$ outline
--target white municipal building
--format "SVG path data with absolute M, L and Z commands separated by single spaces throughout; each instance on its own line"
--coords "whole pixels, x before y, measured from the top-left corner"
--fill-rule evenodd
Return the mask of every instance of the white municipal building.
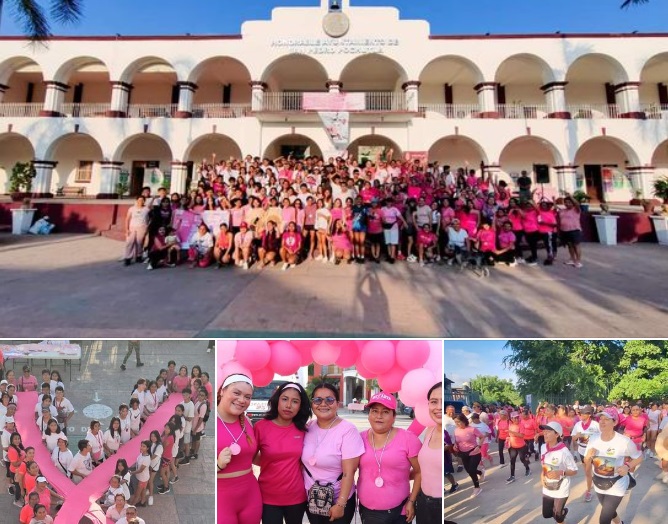
M 668 174 L 668 34 L 597 34 L 433 35 L 426 20 L 403 20 L 395 7 L 351 7 L 348 0 L 321 0 L 320 6 L 274 9 L 270 20 L 245 21 L 239 35 L 54 37 L 47 46 L 32 46 L 22 38 L 0 38 L 0 194 L 8 191 L 8 175 L 16 161 L 33 161 L 38 174 L 32 192 L 44 196 L 83 187 L 86 196 L 112 197 L 121 176 L 128 176 L 131 193 L 161 175 L 173 191 L 183 192 L 197 162 L 215 152 L 217 160 L 250 155 L 273 158 L 288 153 L 329 156 L 335 149 L 317 112 L 341 110 L 350 111 L 349 149 L 354 155 L 377 146 L 393 147 L 395 156 L 427 152 L 429 159 L 454 168 L 467 164 L 511 179 L 523 170 L 550 174 L 546 185 L 551 191 L 583 189 L 595 199 L 626 202 L 639 191 L 649 198 L 654 177 Z

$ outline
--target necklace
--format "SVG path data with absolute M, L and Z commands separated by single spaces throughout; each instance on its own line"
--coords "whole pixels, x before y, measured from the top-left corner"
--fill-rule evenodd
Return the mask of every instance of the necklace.
M 338 419 L 337 415 L 325 430 L 326 432 L 321 442 L 319 436 L 319 428 L 316 421 L 316 443 L 314 453 L 309 459 L 308 461 L 311 466 L 315 466 L 317 462 L 317 458 L 315 454 L 320 446 L 324 441 L 329 434 L 329 430 Z
M 384 481 L 381 475 L 381 468 L 384 452 L 388 443 L 390 435 L 392 432 L 392 427 L 388 432 L 380 455 L 380 459 L 378 458 L 375 445 L 375 441 L 373 436 L 371 430 L 368 431 L 368 434 L 371 446 L 374 453 L 374 458 L 378 466 L 378 475 L 375 480 L 375 484 L 378 488 L 382 488 L 384 484 Z
M 235 456 L 241 452 L 241 448 L 238 442 L 242 436 L 244 432 L 243 427 L 239 436 L 235 438 L 231 431 L 227 426 L 227 424 L 223 420 L 219 413 L 218 416 L 224 427 L 226 429 L 233 441 L 233 443 L 229 446 L 231 454 Z

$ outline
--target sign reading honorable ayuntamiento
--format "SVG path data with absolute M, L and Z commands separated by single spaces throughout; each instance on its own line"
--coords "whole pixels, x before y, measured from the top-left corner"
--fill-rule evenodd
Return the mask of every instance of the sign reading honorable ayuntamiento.
M 342 54 L 362 54 L 375 53 L 382 54 L 389 48 L 393 48 L 399 46 L 399 38 L 370 37 L 368 38 L 341 38 L 337 39 L 327 38 L 282 38 L 276 39 L 271 42 L 271 47 L 285 49 L 291 53 L 299 53 L 311 55 Z

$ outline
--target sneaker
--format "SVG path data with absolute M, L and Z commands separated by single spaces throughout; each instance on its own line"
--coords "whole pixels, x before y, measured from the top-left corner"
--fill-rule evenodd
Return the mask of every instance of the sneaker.
M 585 494 L 584 501 L 588 503 L 592 501 L 592 494 L 590 491 L 586 491 Z
M 668 473 L 664 473 L 663 475 L 662 482 L 663 484 L 667 484 L 668 486 Z
M 393 258 L 389 258 L 388 261 L 390 264 L 394 264 L 395 263 L 395 259 Z
M 171 485 L 176 483 L 180 480 L 179 479 L 178 475 L 171 479 L 169 480 L 169 484 Z
M 153 505 L 154 499 L 152 495 L 148 497 L 148 505 L 151 506 Z
M 247 261 L 245 262 L 243 262 L 242 266 L 244 270 L 248 270 L 249 269 L 249 265 Z
M 478 496 L 482 491 L 482 488 L 474 488 L 474 489 L 470 498 L 474 498 Z
M 530 469 L 526 469 L 525 474 L 526 477 L 530 476 L 531 472 L 531 470 Z
M 566 261 L 565 260 L 564 265 L 574 266 L 577 264 L 571 259 L 570 259 Z
M 554 265 L 553 264 L 553 260 L 552 258 L 548 258 L 542 263 L 546 266 Z
M 359 258 L 359 263 L 363 265 L 364 265 L 366 261 L 365 258 L 366 257 L 363 257 Z
M 149 271 L 154 269 L 151 263 L 148 263 L 146 269 L 149 270 Z
M 322 256 L 321 261 L 323 264 L 327 264 L 328 263 L 328 259 L 327 257 L 323 257 Z
M 537 266 L 537 260 L 536 260 L 532 258 L 528 258 L 530 259 L 526 259 L 525 262 L 528 266 Z
M 412 254 L 406 258 L 407 262 L 411 263 L 415 263 L 417 260 L 417 259 L 414 254 L 413 256 Z
M 190 459 L 187 457 L 180 461 L 179 460 L 179 465 L 189 465 L 190 463 Z
M 288 269 L 289 265 L 288 263 L 284 263 L 282 266 L 281 270 L 284 271 L 286 271 Z
M 126 368 L 125 364 L 123 364 L 120 366 L 121 370 L 125 371 L 126 369 Z
M 136 364 L 136 367 L 140 367 L 144 366 L 144 363 L 142 362 L 140 362 Z
M 463 471 L 464 470 L 463 465 L 462 467 L 461 465 L 457 467 L 457 471 L 458 473 Z
M 24 505 L 23 502 L 14 500 L 13 504 L 16 506 L 20 508 L 23 508 Z
M 576 262 L 574 267 L 579 269 L 583 267 L 583 264 L 579 262 Z
M 124 266 L 130 266 L 131 264 L 131 259 L 124 259 Z
M 508 265 L 506 266 L 511 267 L 516 267 L 518 262 L 514 261 L 506 264 Z
M 163 487 L 158 489 L 158 493 L 162 495 L 169 493 L 171 490 L 172 489 L 168 487 L 166 488 Z
M 144 259 L 143 258 L 142 256 L 138 256 L 140 257 L 136 257 L 135 260 L 136 263 L 142 263 Z
M 516 263 L 520 264 L 524 264 L 526 263 L 525 259 L 520 257 L 521 258 L 516 258 Z
M 453 484 L 449 490 L 450 495 L 451 494 L 457 491 L 459 487 L 459 485 L 460 484 L 456 483 L 454 485 Z
M 427 264 L 423 261 L 420 261 L 419 263 L 420 267 L 425 267 L 426 265 Z
M 296 266 L 296 264 L 290 264 L 288 267 L 291 269 L 295 268 Z
M 502 463 L 501 465 L 500 463 L 500 468 L 504 468 L 507 467 L 508 464 Z
M 14 486 L 9 486 L 7 489 L 7 490 L 10 495 L 14 495 Z
M 318 255 L 313 259 L 317 261 L 323 260 L 321 259 L 323 258 L 322 255 L 318 254 L 320 255 Z
M 401 261 L 406 260 L 406 257 L 401 253 L 399 253 L 396 258 L 396 259 Z
M 486 471 L 483 467 L 481 470 L 481 473 L 479 477 L 479 481 L 482 482 L 485 480 L 486 475 Z
M 329 260 L 330 263 L 334 264 L 336 260 L 334 255 L 332 255 Z
M 454 259 L 450 259 L 447 261 L 447 265 L 449 266 L 453 266 L 454 262 Z
M 506 479 L 506 483 L 512 483 L 516 481 L 514 480 L 516 480 L 514 476 L 511 476 Z
M 196 460 L 198 457 L 198 455 L 193 453 L 189 457 L 190 460 Z

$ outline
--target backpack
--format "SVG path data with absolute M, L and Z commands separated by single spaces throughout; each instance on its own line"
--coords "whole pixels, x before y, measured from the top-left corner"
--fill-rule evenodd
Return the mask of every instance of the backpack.
M 208 422 L 210 414 L 210 407 L 208 401 L 205 401 L 206 409 L 205 415 L 202 418 L 202 419 L 205 423 Z

